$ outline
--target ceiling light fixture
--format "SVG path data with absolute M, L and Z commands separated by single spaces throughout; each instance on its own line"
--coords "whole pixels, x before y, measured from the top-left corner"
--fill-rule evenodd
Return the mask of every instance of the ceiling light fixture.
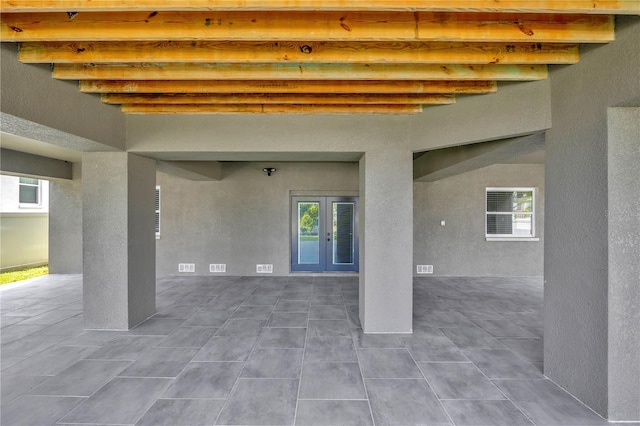
M 268 167 L 267 168 L 263 168 L 263 172 L 267 173 L 268 176 L 271 176 L 272 174 L 272 173 L 276 172 L 277 169 L 276 168 Z

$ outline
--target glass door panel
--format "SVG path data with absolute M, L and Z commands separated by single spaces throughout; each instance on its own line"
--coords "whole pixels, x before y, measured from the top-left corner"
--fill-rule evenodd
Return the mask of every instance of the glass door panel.
M 332 243 L 332 263 L 335 265 L 353 265 L 354 261 L 354 203 L 337 202 L 333 202 L 332 217 L 333 240 Z
M 298 264 L 303 265 L 316 265 L 320 263 L 320 251 L 319 216 L 320 202 L 298 202 L 298 242 Z
M 331 271 L 358 271 L 357 197 L 296 197 L 291 198 L 291 270 L 316 272 Z
M 327 229 L 331 231 L 327 236 L 327 260 L 326 271 L 352 271 L 357 272 L 359 268 L 358 237 L 358 197 L 327 197 Z
M 326 263 L 325 236 L 326 223 L 323 219 L 325 208 L 325 200 L 321 197 L 292 197 L 291 210 L 291 219 L 292 223 L 291 232 L 291 271 L 312 271 L 317 272 L 324 271 Z

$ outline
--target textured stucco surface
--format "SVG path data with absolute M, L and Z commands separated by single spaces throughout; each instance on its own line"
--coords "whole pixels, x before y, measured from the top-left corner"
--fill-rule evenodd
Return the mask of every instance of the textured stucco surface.
M 545 284 L 544 341 L 545 374 L 600 414 L 607 416 L 608 382 L 608 241 L 607 213 L 608 209 L 607 182 L 607 106 L 636 105 L 640 102 L 640 21 L 637 17 L 619 18 L 616 24 L 616 42 L 606 45 L 582 49 L 580 63 L 567 67 L 552 68 L 550 78 L 551 85 L 553 126 L 546 134 L 546 141 Z
M 290 195 L 313 195 L 325 190 L 324 195 L 358 194 L 358 165 L 352 163 L 222 163 L 223 180 L 219 181 L 191 181 L 161 172 L 157 172 L 157 183 L 161 189 L 161 235 L 157 242 L 157 259 L 156 268 L 158 276 L 178 274 L 178 263 L 195 263 L 197 275 L 209 274 L 209 263 L 226 263 L 228 275 L 256 275 L 256 264 L 274 264 L 274 275 L 290 275 Z M 261 170 L 265 167 L 274 167 L 278 170 L 270 178 Z
M 53 274 L 77 274 L 82 273 L 82 262 L 83 258 L 82 249 L 82 218 L 83 214 L 82 205 L 82 168 L 81 163 L 73 163 L 73 180 L 61 179 L 54 179 L 50 181 L 50 189 L 49 238 L 49 271 Z
M 84 153 L 83 158 L 83 287 L 85 329 L 129 329 L 155 313 L 155 238 L 154 225 L 155 161 L 125 153 Z
M 413 272 L 416 273 L 416 265 L 434 265 L 434 275 L 449 276 L 543 276 L 544 206 L 544 165 L 530 164 L 498 164 L 433 182 L 414 182 L 414 259 Z M 485 241 L 485 187 L 535 187 L 536 236 L 540 241 Z M 445 226 L 441 226 L 440 221 L 445 220 Z
M 407 151 L 386 148 L 366 153 L 360 163 L 360 193 L 361 235 L 366 235 L 360 246 L 360 319 L 365 333 L 407 333 L 412 331 L 412 274 L 411 274 L 413 218 L 412 155 Z
M 413 152 L 519 136 L 539 132 L 551 127 L 551 113 L 548 107 L 550 100 L 550 80 L 542 80 L 533 82 L 500 82 L 497 93 L 486 95 L 458 96 L 455 104 L 426 109 L 425 113 L 408 120 L 409 138 Z
M 31 176 L 37 178 L 49 178 L 72 179 L 72 163 L 17 151 L 5 149 L 0 149 L 0 172 L 8 174 L 13 174 L 23 176 Z
M 0 105 L 3 131 L 81 151 L 90 150 L 125 149 L 125 119 L 116 106 L 103 104 L 98 96 L 93 96 L 81 93 L 78 89 L 77 82 L 51 79 L 51 67 L 47 64 L 37 65 L 20 63 L 17 59 L 17 48 L 15 43 L 2 43 L 0 47 L 1 85 L 2 101 Z
M 608 131 L 609 245 L 608 271 L 609 278 L 609 420 L 640 421 L 640 171 L 637 167 L 640 163 L 640 106 L 635 108 L 610 108 L 608 112 Z
M 127 146 L 130 151 L 142 154 L 147 152 L 160 153 L 187 151 L 194 153 L 221 152 L 223 160 L 229 159 L 242 160 L 238 153 L 247 153 L 250 157 L 246 160 L 255 160 L 254 153 L 276 154 L 282 160 L 296 160 L 296 153 L 317 153 L 330 152 L 334 155 L 342 152 L 348 161 L 358 161 L 360 154 L 354 157 L 353 153 L 366 151 L 404 139 L 406 117 L 397 116 L 302 115 L 293 117 L 285 115 L 263 116 L 246 115 L 212 116 L 193 115 L 179 116 L 129 115 L 127 119 Z M 200 160 L 204 158 L 194 157 L 190 159 Z M 233 153 L 236 157 L 228 157 Z
M 413 161 L 414 175 L 414 181 L 425 182 L 432 182 L 499 163 L 518 163 L 518 159 L 544 149 L 544 133 L 537 134 L 488 142 L 465 145 L 429 151 Z M 540 164 L 545 163 L 541 160 Z
M 131 328 L 155 314 L 156 276 L 155 270 L 156 256 L 155 231 L 155 199 L 156 177 L 156 160 L 128 154 L 128 179 L 127 183 L 128 211 L 127 229 L 128 233 L 127 249 L 128 255 L 128 324 Z

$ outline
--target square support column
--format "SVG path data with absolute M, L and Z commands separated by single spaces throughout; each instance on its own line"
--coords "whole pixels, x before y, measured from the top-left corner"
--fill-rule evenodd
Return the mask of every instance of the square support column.
M 82 184 L 83 212 L 84 321 L 86 329 L 103 329 L 126 330 L 140 323 L 155 313 L 155 173 L 155 161 L 150 159 L 126 153 L 97 152 L 83 154 L 83 180 Z
M 640 58 L 637 47 L 640 43 L 640 22 L 636 17 L 616 17 L 616 42 L 593 49 L 585 49 L 577 65 L 552 69 L 551 75 L 553 127 L 546 132 L 545 199 L 544 373 L 552 380 L 602 416 L 614 420 L 637 420 L 637 393 L 638 354 L 632 351 L 638 347 L 638 295 L 637 242 L 639 232 L 637 227 L 638 135 L 625 111 L 607 113 L 609 107 L 622 106 L 637 107 L 640 96 Z
M 81 163 L 74 163 L 72 171 L 73 175 L 73 180 L 55 179 L 50 181 L 49 204 L 49 274 L 82 274 L 82 188 Z
M 640 197 L 640 171 L 637 166 L 640 162 L 640 107 L 629 108 L 608 108 L 608 190 L 609 198 L 608 221 L 609 242 L 608 251 L 608 278 L 609 282 L 608 297 L 608 362 L 609 366 L 608 385 L 608 399 L 609 421 L 640 421 Z
M 413 173 L 412 152 L 394 147 L 388 149 L 366 152 L 360 161 L 360 270 L 359 274 L 360 290 L 360 318 L 364 333 L 412 333 L 413 257 Z

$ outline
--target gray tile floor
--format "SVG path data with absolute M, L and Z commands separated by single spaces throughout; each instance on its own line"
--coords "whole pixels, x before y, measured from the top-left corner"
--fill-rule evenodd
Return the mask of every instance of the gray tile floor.
M 128 332 L 82 330 L 82 276 L 54 275 L 1 291 L 1 423 L 8 426 L 65 424 L 136 425 L 413 425 L 599 425 L 608 423 L 542 375 L 542 280 L 538 278 L 416 278 L 414 292 L 414 333 L 410 335 L 364 335 L 358 319 L 358 277 L 164 277 L 157 282 L 157 315 Z

